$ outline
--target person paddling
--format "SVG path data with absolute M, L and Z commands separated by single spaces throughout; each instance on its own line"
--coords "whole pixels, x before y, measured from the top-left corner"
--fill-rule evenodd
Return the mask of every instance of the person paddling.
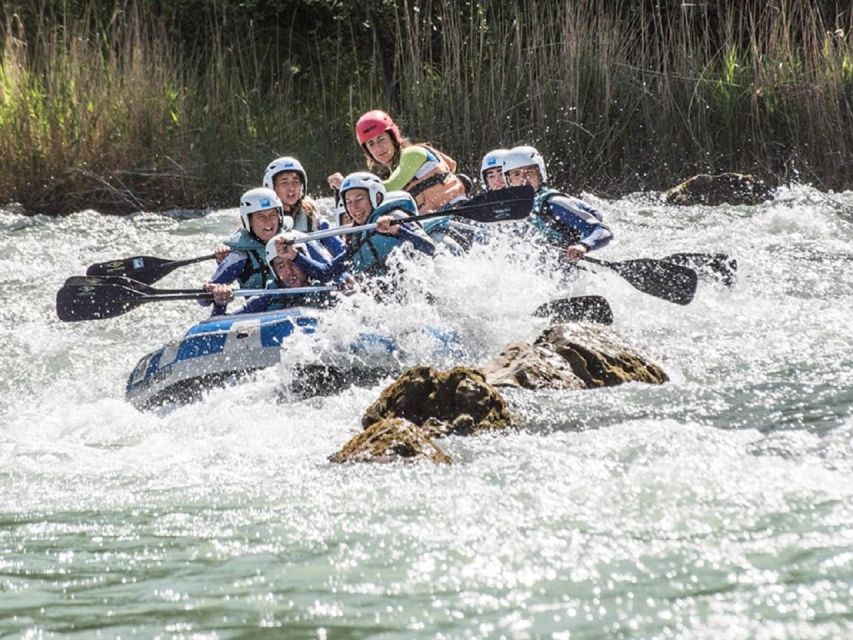
M 293 218 L 295 230 L 309 233 L 314 231 L 327 229 L 331 226 L 328 221 L 320 217 L 317 205 L 313 199 L 307 195 L 308 184 L 306 171 L 300 162 L 294 157 L 287 156 L 276 159 L 267 166 L 263 179 L 263 186 L 274 190 L 282 202 L 285 215 Z M 338 237 L 332 237 L 319 241 L 329 253 L 331 258 L 344 251 L 344 242 Z
M 284 257 L 278 252 L 285 247 L 294 247 L 298 255 L 309 256 L 312 261 L 319 263 L 328 262 L 327 253 L 314 242 L 292 244 L 294 240 L 305 236 L 300 231 L 291 231 L 284 234 L 275 236 L 266 243 L 265 257 L 271 273 L 271 277 L 265 288 L 270 290 L 316 286 L 322 286 L 323 282 L 309 277 L 293 260 Z M 264 312 L 300 306 L 328 307 L 333 303 L 334 299 L 329 292 L 320 292 L 286 296 L 276 295 L 259 295 L 248 299 L 243 307 L 229 313 L 229 315 Z M 234 299 L 232 285 L 216 284 L 210 289 L 214 296 L 214 310 L 212 315 L 225 314 L 227 303 Z
M 548 178 L 544 159 L 533 146 L 520 146 L 512 149 L 504 155 L 502 168 L 508 186 L 530 185 L 536 190 L 533 210 L 529 219 L 535 228 L 541 231 L 553 242 L 564 248 L 566 257 L 571 261 L 578 261 L 590 251 L 602 248 L 612 240 L 613 234 L 603 220 L 603 214 L 597 209 L 582 200 L 574 198 L 546 186 Z
M 376 228 L 349 235 L 346 252 L 335 257 L 329 265 L 318 263 L 308 256 L 297 253 L 293 247 L 282 254 L 297 263 L 308 275 L 327 282 L 348 270 L 354 274 L 379 275 L 387 273 L 387 261 L 392 252 L 399 247 L 408 245 L 418 251 L 431 256 L 435 253 L 435 244 L 417 222 L 397 224 L 390 224 L 394 219 L 403 219 L 417 214 L 417 205 L 408 194 L 398 194 L 398 197 L 386 199 L 387 193 L 381 180 L 375 175 L 368 172 L 356 172 L 349 175 L 342 181 L 340 190 L 346 213 L 355 225 L 376 223 Z
M 240 217 L 242 228 L 224 243 L 228 250 L 219 263 L 212 277 L 204 286 L 205 291 L 213 291 L 216 285 L 238 282 L 241 287 L 255 289 L 265 287 L 270 274 L 266 258 L 266 243 L 286 226 L 289 230 L 292 225 L 292 219 L 284 216 L 282 203 L 274 191 L 264 187 L 247 190 L 240 198 Z M 203 305 L 210 305 L 211 301 L 199 301 Z

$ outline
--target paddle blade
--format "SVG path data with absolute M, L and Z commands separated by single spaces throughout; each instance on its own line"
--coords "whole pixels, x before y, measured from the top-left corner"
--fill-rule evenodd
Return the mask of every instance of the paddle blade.
M 719 253 L 715 254 L 699 253 L 678 253 L 660 258 L 664 261 L 691 268 L 721 281 L 727 286 L 732 287 L 736 281 L 737 260 L 725 254 Z
M 86 275 L 93 276 L 121 276 L 128 277 L 148 285 L 163 277 L 179 266 L 180 262 L 149 256 L 135 256 L 128 258 L 93 264 L 87 268 Z
M 95 264 L 87 268 L 86 276 L 123 276 L 145 284 L 152 284 L 179 267 L 215 258 L 214 254 L 181 260 L 172 260 L 148 256 L 138 256 Z
M 613 324 L 613 315 L 609 302 L 601 296 L 591 295 L 557 299 L 542 305 L 535 310 L 533 315 L 539 317 L 547 317 L 556 322 L 589 322 L 609 325 Z
M 533 207 L 534 190 L 529 184 L 518 187 L 510 187 L 485 193 L 458 207 L 448 209 L 445 213 L 484 223 L 518 220 L 526 218 L 530 213 Z
M 588 261 L 605 266 L 614 270 L 635 288 L 648 294 L 677 304 L 686 305 L 692 301 L 696 291 L 698 280 L 696 272 L 690 268 L 654 259 L 637 259 L 618 262 L 609 262 L 600 260 L 588 259 Z
M 121 315 L 138 305 L 143 294 L 127 288 L 119 286 L 87 283 L 85 278 L 76 279 L 72 278 L 57 292 L 56 301 L 56 309 L 59 319 L 66 322 L 89 320 L 109 318 Z

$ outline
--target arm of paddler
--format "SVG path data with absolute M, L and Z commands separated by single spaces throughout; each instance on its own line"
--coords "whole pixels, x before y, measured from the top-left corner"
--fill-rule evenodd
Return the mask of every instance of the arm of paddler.
M 436 248 L 434 242 L 421 226 L 416 222 L 406 222 L 396 225 L 390 225 L 389 223 L 392 219 L 399 220 L 411 217 L 405 212 L 401 210 L 392 210 L 388 215 L 382 216 L 377 221 L 377 232 L 396 236 L 402 242 L 411 242 L 415 249 L 431 256 L 435 253 Z
M 420 168 L 428 159 L 427 151 L 423 147 L 415 145 L 402 149 L 399 166 L 395 168 L 389 177 L 383 183 L 388 191 L 400 190 L 404 189 L 407 184 L 412 181 Z

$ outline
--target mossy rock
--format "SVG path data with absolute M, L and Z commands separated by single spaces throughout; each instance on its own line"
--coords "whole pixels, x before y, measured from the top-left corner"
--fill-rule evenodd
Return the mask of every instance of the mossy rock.
M 437 436 L 444 434 L 470 435 L 484 431 L 502 430 L 513 427 L 515 423 L 504 399 L 494 387 L 487 383 L 484 374 L 474 369 L 459 367 L 446 371 L 438 371 L 430 367 L 421 366 L 408 369 L 397 380 L 384 390 L 378 399 L 368 407 L 362 419 L 362 425 L 366 428 L 381 420 L 393 418 L 402 418 L 426 429 L 430 433 Z
M 434 443 L 421 428 L 402 418 L 393 418 L 375 422 L 355 436 L 337 452 L 328 458 L 332 463 L 363 462 L 379 462 L 383 463 L 399 461 L 412 462 L 425 459 L 438 464 L 451 464 L 453 459 Z

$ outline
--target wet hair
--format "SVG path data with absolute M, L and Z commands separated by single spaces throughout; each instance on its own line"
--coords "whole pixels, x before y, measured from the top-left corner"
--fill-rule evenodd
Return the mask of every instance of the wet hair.
M 299 213 L 304 213 L 309 223 L 309 231 L 316 231 L 319 217 L 319 210 L 315 201 L 309 195 L 304 195 L 294 206 L 293 210 L 289 211 L 285 210 L 284 214 L 296 218 Z

